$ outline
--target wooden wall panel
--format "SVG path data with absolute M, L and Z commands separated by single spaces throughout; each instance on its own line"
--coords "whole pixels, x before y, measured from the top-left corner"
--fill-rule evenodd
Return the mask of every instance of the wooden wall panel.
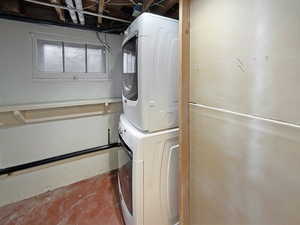
M 296 0 L 191 0 L 190 15 L 190 162 L 189 199 L 190 225 L 275 225 L 280 224 L 295 225 L 300 224 L 300 214 L 297 212 L 300 204 L 300 181 L 298 173 L 300 166 L 300 98 L 298 92 L 300 67 L 299 63 L 300 53 L 300 2 Z
M 300 81 L 300 68 L 299 63 L 300 51 L 300 1 L 296 0 L 204 0 L 192 0 L 191 5 L 191 81 L 192 87 L 190 91 L 191 101 L 202 104 L 227 109 L 238 112 L 300 124 L 300 118 L 299 109 L 300 97 L 298 93 Z
M 192 105 L 190 122 L 191 130 L 191 150 L 190 161 L 191 165 L 190 186 L 190 210 L 191 220 L 190 225 L 266 225 L 300 225 L 300 216 L 299 212 L 300 198 L 299 192 L 300 188 L 299 172 L 300 168 L 300 131 L 299 127 L 290 126 L 214 110 Z

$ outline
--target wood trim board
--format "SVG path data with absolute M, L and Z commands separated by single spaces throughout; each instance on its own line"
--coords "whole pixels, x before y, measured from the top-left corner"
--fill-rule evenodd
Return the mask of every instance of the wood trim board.
M 180 0 L 179 3 L 179 54 L 180 76 L 180 81 L 179 79 L 180 86 L 179 109 L 179 125 L 180 161 L 180 216 L 180 225 L 188 225 L 189 223 L 189 160 L 189 104 L 189 99 L 190 67 L 190 0 Z

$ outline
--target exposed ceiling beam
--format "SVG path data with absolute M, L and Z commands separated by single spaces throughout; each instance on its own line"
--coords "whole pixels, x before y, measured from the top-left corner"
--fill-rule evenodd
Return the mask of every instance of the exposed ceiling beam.
M 103 14 L 104 8 L 104 4 L 105 0 L 99 0 L 98 7 L 98 12 L 99 14 Z M 99 27 L 102 22 L 102 17 L 98 17 L 98 25 Z
M 100 32 L 106 32 L 110 33 L 112 32 L 116 32 L 120 33 L 120 32 L 125 30 L 126 29 L 126 25 L 107 26 L 103 26 L 100 28 L 98 28 L 94 26 L 87 25 L 83 26 L 78 24 L 68 23 L 63 23 L 56 21 L 52 20 L 38 19 L 31 18 L 26 16 L 16 15 L 8 13 L 4 13 L 0 11 L 0 19 L 6 19 L 18 21 L 27 22 L 37 24 L 54 25 L 64 27 L 79 29 L 84 30 L 90 30 Z
M 169 10 L 177 3 L 180 1 L 177 0 L 165 0 L 162 4 L 161 2 L 162 7 L 160 7 L 160 8 L 156 10 L 156 13 L 163 15 Z
M 143 12 L 148 11 L 148 10 L 152 4 L 153 4 L 155 0 L 144 0 L 143 5 Z
M 76 8 L 71 7 L 67 7 L 59 5 L 47 3 L 35 0 L 24 0 L 24 1 L 32 3 L 46 6 L 63 9 L 68 10 L 69 10 L 80 13 L 97 17 L 102 17 L 107 19 L 121 22 L 126 23 L 131 23 L 131 21 L 129 20 L 119 18 L 115 17 L 92 12 L 78 9 Z
M 17 0 L 3 1 L 0 0 L 0 9 L 4 11 L 8 11 L 16 13 L 20 13 L 20 1 Z
M 136 4 L 135 0 L 128 0 L 130 1 L 132 5 L 136 5 L 137 3 Z
M 59 20 L 64 22 L 66 21 L 65 18 L 63 9 L 55 8 L 55 10 L 59 19 Z M 50 2 L 56 4 L 61 5 L 61 0 L 50 0 Z

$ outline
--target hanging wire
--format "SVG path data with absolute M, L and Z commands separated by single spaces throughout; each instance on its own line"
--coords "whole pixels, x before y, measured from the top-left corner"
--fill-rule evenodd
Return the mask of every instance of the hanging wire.
M 97 37 L 99 41 L 101 44 L 102 45 L 107 49 L 110 54 L 111 50 L 111 47 L 108 43 L 107 41 L 106 34 L 104 34 L 104 39 L 103 41 L 99 33 L 100 32 L 96 32 Z

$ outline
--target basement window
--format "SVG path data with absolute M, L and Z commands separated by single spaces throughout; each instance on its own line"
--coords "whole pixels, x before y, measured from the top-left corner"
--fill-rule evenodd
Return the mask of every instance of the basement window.
M 57 41 L 56 41 L 37 40 L 38 52 L 38 61 L 39 71 L 44 72 L 63 72 L 63 58 L 62 43 Z
M 99 80 L 108 79 L 107 66 L 108 68 L 108 56 L 105 47 L 97 43 L 73 42 L 69 41 L 65 38 L 58 39 L 60 38 L 41 38 L 40 36 L 34 35 L 33 41 L 34 53 L 33 60 L 34 58 L 34 69 L 33 78 L 40 79 L 60 79 L 83 80 Z
M 86 66 L 87 68 L 86 61 L 87 63 L 86 56 L 86 50 L 87 52 L 86 46 L 82 44 L 68 43 L 64 43 L 63 47 L 64 63 L 64 72 L 86 72 Z

